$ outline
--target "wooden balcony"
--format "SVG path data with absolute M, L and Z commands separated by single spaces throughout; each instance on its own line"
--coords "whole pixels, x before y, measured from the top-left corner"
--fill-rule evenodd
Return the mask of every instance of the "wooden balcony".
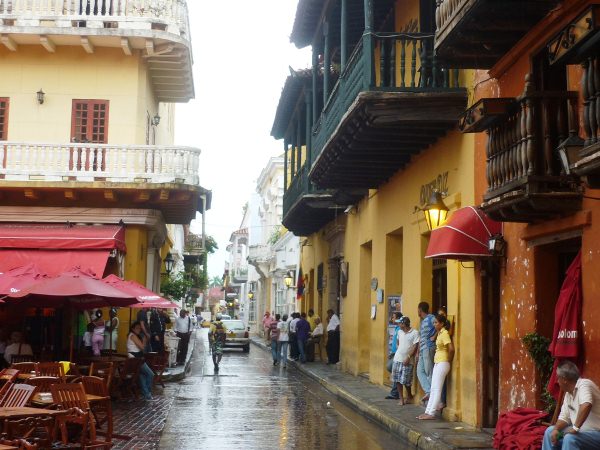
M 132 57 L 141 53 L 150 72 L 150 77 L 158 100 L 166 102 L 186 102 L 195 96 L 192 75 L 191 42 L 187 4 L 184 0 L 0 0 L 0 44 L 13 53 L 32 45 L 41 46 L 50 53 L 55 53 L 58 47 L 81 47 L 86 53 L 93 54 L 96 48 L 115 48 Z
M 538 22 L 559 3 L 559 0 L 437 0 L 435 49 L 438 56 L 454 67 L 473 68 L 490 68 Z
M 313 129 L 312 147 L 315 158 L 309 177 L 319 188 L 361 189 L 376 188 L 409 163 L 412 156 L 427 148 L 456 125 L 466 106 L 467 92 L 458 86 L 459 72 L 439 65 L 433 54 L 433 36 L 419 33 L 365 33 L 362 40 L 354 50 L 344 71 L 340 76 Z
M 366 191 L 355 191 L 342 193 L 336 190 L 317 189 L 309 180 L 307 167 L 303 166 L 293 178 L 284 195 L 283 202 L 283 217 L 282 224 L 296 236 L 307 236 L 317 231 L 337 216 L 343 214 L 346 207 L 354 203 L 361 197 L 366 194 Z
M 460 127 L 465 132 L 487 131 L 488 138 L 486 151 L 488 188 L 481 208 L 492 218 L 499 221 L 531 223 L 571 214 L 581 208 L 582 192 L 576 179 L 562 172 L 556 149 L 569 135 L 569 131 L 576 127 L 577 92 L 536 92 L 532 83 L 527 80 L 524 95 L 514 99 L 494 98 L 480 100 L 467 111 L 462 120 Z
M 3 205 L 24 206 L 49 206 L 64 207 L 81 206 L 96 207 L 149 208 L 161 210 L 168 223 L 189 223 L 203 207 L 200 196 L 207 193 L 199 184 L 199 162 L 200 150 L 193 148 L 138 145 L 84 144 L 75 143 L 61 144 L 48 144 L 0 141 L 0 187 Z

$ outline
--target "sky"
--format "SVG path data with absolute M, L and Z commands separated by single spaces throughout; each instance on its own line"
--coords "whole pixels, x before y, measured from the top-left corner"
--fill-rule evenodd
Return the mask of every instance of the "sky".
M 194 64 L 195 99 L 176 107 L 175 144 L 197 147 L 202 150 L 200 161 L 200 185 L 213 191 L 212 206 L 206 216 L 206 233 L 216 239 L 220 250 L 209 257 L 209 277 L 222 276 L 227 255 L 225 250 L 232 232 L 238 229 L 241 223 L 243 207 L 256 187 L 256 181 L 270 157 L 280 155 L 283 150 L 283 142 L 272 139 L 270 132 L 282 88 L 289 73 L 289 66 L 297 69 L 309 67 L 310 49 L 299 50 L 289 42 L 298 0 L 261 0 L 257 2 L 245 0 L 213 1 L 201 0 L 188 0 Z M 201 233 L 201 221 L 192 222 L 192 231 Z

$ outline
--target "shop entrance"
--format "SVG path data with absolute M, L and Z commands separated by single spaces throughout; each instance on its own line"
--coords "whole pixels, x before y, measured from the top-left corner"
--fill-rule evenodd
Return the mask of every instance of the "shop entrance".
M 447 314 L 447 261 L 444 259 L 438 259 L 434 258 L 432 261 L 432 313 L 436 314 L 442 307 Z
M 481 357 L 482 365 L 482 428 L 495 428 L 498 417 L 499 406 L 499 375 L 500 353 L 500 272 L 499 261 L 489 260 L 482 263 L 481 279 L 482 301 L 481 307 L 482 315 L 482 325 L 481 330 L 482 336 L 482 353 Z

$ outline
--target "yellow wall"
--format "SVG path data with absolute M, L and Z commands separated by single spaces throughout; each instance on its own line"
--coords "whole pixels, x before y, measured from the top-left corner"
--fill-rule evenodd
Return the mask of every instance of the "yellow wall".
M 145 144 L 147 110 L 153 118 L 157 111 L 162 119 L 157 130 L 157 144 L 169 144 L 173 142 L 173 106 L 164 104 L 159 108 L 150 85 L 146 64 L 138 54 L 127 56 L 119 49 L 96 48 L 95 53 L 89 54 L 79 47 L 56 47 L 56 53 L 49 53 L 40 46 L 20 46 L 17 52 L 10 52 L 5 47 L 0 47 L 0 97 L 10 97 L 8 140 L 17 141 L 60 143 L 70 142 L 72 99 L 96 99 L 109 100 L 109 119 L 108 144 Z M 45 93 L 45 103 L 38 105 L 36 92 L 41 88 Z
M 343 218 L 335 219 L 340 223 L 346 220 L 344 259 L 349 265 L 348 295 L 342 301 L 342 327 L 341 362 L 343 370 L 355 374 L 368 372 L 372 382 L 382 384 L 390 378 L 386 370 L 387 352 L 387 327 L 388 313 L 387 294 L 402 294 L 404 314 L 410 316 L 413 327 L 418 327 L 417 305 L 422 299 L 431 303 L 432 280 L 431 261 L 424 259 L 429 234 L 422 213 L 414 213 L 414 209 L 419 203 L 421 186 L 432 181 L 440 174 L 448 172 L 448 195 L 444 201 L 451 210 L 474 204 L 473 135 L 451 132 L 413 160 L 407 169 L 398 173 L 378 190 L 373 190 L 359 203 L 357 208 Z M 476 378 L 476 353 L 474 329 L 475 313 L 475 277 L 472 263 L 462 266 L 454 261 L 447 261 L 448 314 L 455 316 L 455 330 L 454 338 L 457 352 L 448 384 L 448 407 L 444 412 L 450 419 L 459 419 L 475 424 L 477 419 Z M 322 262 L 329 281 L 328 267 L 329 247 L 324 237 L 326 227 L 308 238 L 308 244 L 302 248 L 302 272 L 315 271 L 315 281 L 311 287 L 312 294 L 317 302 L 316 281 L 317 265 Z M 372 278 L 378 278 L 378 287 L 384 289 L 385 302 L 380 304 L 376 300 L 376 292 L 370 288 Z M 325 292 L 318 312 L 324 316 L 327 308 L 327 296 Z M 371 305 L 376 305 L 377 311 L 375 320 L 370 319 Z M 327 289 L 333 288 L 328 282 Z

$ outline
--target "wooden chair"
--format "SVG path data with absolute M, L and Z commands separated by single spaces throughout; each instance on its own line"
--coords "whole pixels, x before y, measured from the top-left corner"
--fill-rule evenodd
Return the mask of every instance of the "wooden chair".
M 70 444 L 74 438 L 69 435 L 69 425 L 75 425 L 80 427 L 80 431 L 76 448 L 87 450 L 98 449 L 109 450 L 112 446 L 112 442 L 97 441 L 94 419 L 90 412 L 79 408 L 74 407 L 68 409 L 66 414 L 57 416 L 58 427 L 60 431 L 62 444 L 66 446 Z M 72 383 L 68 386 L 78 385 L 80 383 Z
M 64 381 L 68 383 L 75 382 L 79 380 L 81 378 L 82 374 L 79 369 L 79 366 L 75 363 L 71 363 L 69 368 L 69 372 L 64 376 Z
M 84 376 L 80 379 L 86 394 L 102 397 L 102 399 L 91 402 L 90 405 L 91 411 L 96 421 L 97 427 L 102 428 L 106 423 L 106 430 L 104 433 L 107 441 L 111 441 L 113 434 L 113 423 L 112 406 L 109 392 L 104 379 L 99 377 L 91 376 Z
M 40 448 L 37 444 L 31 443 L 26 440 L 22 439 L 16 439 L 12 440 L 5 438 L 0 438 L 0 444 L 16 448 L 19 450 L 37 450 Z
M 51 392 L 50 386 L 54 384 L 58 384 L 63 382 L 59 377 L 43 376 L 36 376 L 26 380 L 25 383 L 29 385 L 38 387 L 38 392 Z
M 36 377 L 57 377 L 64 381 L 65 376 L 63 364 L 58 362 L 39 362 L 35 364 L 35 371 Z
M 11 364 L 10 368 L 13 369 L 17 370 L 22 373 L 30 373 L 35 371 L 35 363 L 30 361 L 28 362 L 15 362 Z
M 66 410 L 70 408 L 79 408 L 85 411 L 89 411 L 90 407 L 86 397 L 85 391 L 81 383 L 62 383 L 58 384 L 54 384 L 49 387 L 54 401 L 58 408 L 62 410 Z
M 0 373 L 0 400 L 8 390 L 12 384 L 16 381 L 19 373 L 19 371 L 15 369 L 3 369 Z
M 153 371 L 155 374 L 153 381 L 153 385 L 160 384 L 164 389 L 165 387 L 163 377 L 164 372 L 168 366 L 169 358 L 169 354 L 165 352 L 161 352 L 153 355 L 150 358 L 146 357 L 146 361 L 148 365 Z
M 34 356 L 32 355 L 12 355 L 11 358 L 11 368 L 14 363 L 30 362 L 34 362 Z
M 34 394 L 36 393 L 37 387 L 24 384 L 12 384 L 10 388 L 5 395 L 0 401 L 0 407 L 22 407 L 26 405 Z
M 114 370 L 114 363 L 110 362 L 102 361 L 98 362 L 95 361 L 91 364 L 89 372 L 89 376 L 93 376 L 101 378 L 105 381 L 106 386 L 109 391 L 111 386 Z
M 127 396 L 124 394 L 130 394 L 136 399 L 138 399 L 139 383 L 139 374 L 141 366 L 146 362 L 141 358 L 129 358 L 119 366 L 118 376 L 118 386 L 115 387 L 118 390 L 121 397 Z
M 30 417 L 18 419 L 6 419 L 4 425 L 4 429 L 6 436 L 10 439 L 26 439 L 36 444 L 42 448 L 50 448 L 55 440 L 55 421 L 53 417 Z

